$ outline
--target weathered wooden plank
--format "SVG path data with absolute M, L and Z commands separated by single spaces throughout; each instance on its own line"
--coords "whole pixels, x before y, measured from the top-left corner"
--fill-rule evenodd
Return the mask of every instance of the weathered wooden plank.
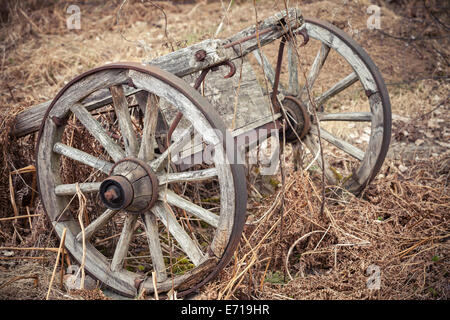
M 77 103 L 70 107 L 70 110 L 74 113 L 77 118 L 92 135 L 106 150 L 115 162 L 125 157 L 125 153 L 113 140 L 106 132 L 104 128 L 101 125 L 90 113 L 83 105 Z
M 152 212 L 146 212 L 143 216 L 145 231 L 147 237 L 152 263 L 156 273 L 157 281 L 162 282 L 167 279 L 166 267 L 164 261 L 161 245 L 159 238 L 159 232 L 157 222 L 155 217 Z
M 153 160 L 154 156 L 155 142 L 156 144 L 155 137 L 158 117 L 159 101 L 158 97 L 153 94 L 148 93 L 145 105 L 144 122 L 144 126 L 142 135 L 141 144 L 138 155 L 138 159 L 139 158 L 145 161 Z
M 262 68 L 266 77 L 269 82 L 271 86 L 273 86 L 275 77 L 275 71 L 272 66 L 265 54 L 258 49 L 252 52 L 253 55 L 258 63 Z
M 93 221 L 86 227 L 84 231 L 85 239 L 88 241 L 96 231 L 103 227 L 106 223 L 116 215 L 119 211 L 116 210 L 106 209 L 98 218 Z M 81 231 L 77 234 L 76 239 L 78 241 L 82 241 L 83 234 Z
M 293 95 L 293 96 L 297 96 L 300 90 L 299 88 L 298 73 L 298 57 L 294 41 L 289 41 L 288 44 L 287 52 L 288 60 L 289 82 L 289 93 Z
M 213 39 L 209 39 L 198 43 L 154 59 L 150 61 L 144 61 L 144 64 L 153 65 L 181 77 L 200 71 L 211 66 L 216 65 L 228 60 L 235 55 L 233 49 L 223 49 L 223 40 Z M 205 50 L 206 56 L 203 61 L 197 61 L 194 54 L 200 50 Z
M 240 128 L 261 118 L 271 114 L 269 100 L 263 95 L 263 91 L 257 80 L 256 76 L 250 63 L 245 59 L 238 59 L 234 61 L 237 70 L 234 77 L 225 79 L 224 77 L 229 71 L 227 66 L 220 67 L 218 71 L 210 72 L 206 78 L 204 85 L 204 95 L 213 106 L 224 121 L 226 126 L 232 131 L 238 128 Z
M 182 135 L 179 136 L 178 140 L 177 140 L 170 145 L 159 157 L 155 159 L 150 162 L 150 165 L 155 172 L 157 172 L 161 170 L 168 159 L 170 154 L 171 157 L 176 155 L 181 149 L 182 147 L 190 141 L 190 137 L 194 131 L 194 129 L 192 125 L 184 131 Z
M 348 154 L 357 159 L 361 161 L 364 157 L 365 152 L 360 149 L 341 139 L 336 137 L 327 131 L 321 128 L 320 130 L 320 134 L 321 138 L 329 142 Z M 312 126 L 311 129 L 311 133 L 318 135 L 317 128 L 316 126 Z
M 320 96 L 316 100 L 316 106 L 318 107 L 322 105 L 329 99 L 346 89 L 359 80 L 357 75 L 354 71 L 334 85 Z
M 167 183 L 190 182 L 196 182 L 206 180 L 217 177 L 217 169 L 213 168 L 200 170 L 192 171 L 181 172 L 171 173 L 166 173 L 158 176 L 159 185 L 163 185 Z
M 126 256 L 128 252 L 129 245 L 132 239 L 133 234 L 135 226 L 137 221 L 138 215 L 130 214 L 126 216 L 120 237 L 114 252 L 113 258 L 111 262 L 111 271 L 118 271 L 123 269 L 123 263 Z
M 16 137 L 22 137 L 38 130 L 42 122 L 45 113 L 53 100 L 48 100 L 18 114 L 16 118 L 12 133 Z M 102 89 L 80 101 L 89 112 L 98 108 L 112 103 L 112 98 L 108 89 Z M 140 90 L 125 86 L 125 95 L 129 96 L 140 91 Z
M 109 174 L 113 164 L 103 160 L 95 157 L 87 153 L 77 149 L 64 144 L 58 142 L 53 146 L 53 151 L 61 155 L 63 155 L 69 158 L 99 170 L 107 174 Z
M 214 227 L 218 227 L 219 220 L 219 216 L 218 216 L 210 211 L 203 208 L 187 200 L 176 194 L 170 190 L 166 190 L 168 191 L 163 190 L 159 197 L 161 201 L 167 200 L 168 203 L 177 207 L 185 210 L 195 216 L 201 219 Z
M 109 88 L 111 93 L 112 98 L 114 107 L 119 123 L 120 130 L 122 135 L 125 148 L 126 156 L 136 156 L 139 148 L 137 139 L 134 131 L 130 113 L 127 100 L 124 93 L 124 89 L 122 85 L 117 85 Z
M 311 90 L 315 82 L 318 77 L 323 66 L 327 58 L 330 51 L 330 47 L 323 43 L 322 44 L 314 60 L 310 70 L 307 77 L 307 82 L 301 89 L 299 97 L 301 98 Z
M 76 184 L 60 184 L 62 185 L 57 185 L 55 188 L 55 193 L 57 196 L 72 195 L 76 194 L 77 193 L 76 188 Z M 94 182 L 92 183 L 80 183 L 78 184 L 82 193 L 89 193 L 98 192 L 101 182 Z
M 289 29 L 298 29 L 303 23 L 303 18 L 299 9 L 295 8 L 289 8 L 287 15 L 285 10 L 278 13 L 264 20 L 256 26 L 254 25 L 243 30 L 228 39 L 226 43 L 230 44 L 231 43 L 237 42 L 242 39 L 247 38 L 261 32 L 258 36 L 239 44 L 234 45 L 234 47 L 238 56 L 243 56 L 259 48 L 259 46 L 263 46 L 280 38 L 287 33 Z M 268 29 L 270 27 L 270 31 L 263 33 L 260 31 Z
M 372 120 L 372 114 L 369 112 L 347 112 L 343 113 L 317 113 L 317 115 L 320 121 L 342 121 L 363 122 L 371 122 Z
M 200 249 L 194 241 L 190 237 L 187 233 L 179 223 L 167 207 L 166 206 L 168 205 L 160 202 L 154 206 L 151 210 L 161 221 L 166 227 L 175 239 L 179 245 L 182 249 L 196 266 L 200 265 L 205 259 L 205 257 Z
M 198 279 L 205 276 L 210 273 L 213 267 L 217 265 L 218 259 L 214 257 L 208 257 L 202 264 L 198 266 L 194 269 L 189 270 L 183 274 L 176 277 L 170 277 L 162 282 L 158 282 L 158 286 L 157 289 L 162 292 L 166 292 L 173 288 L 181 290 L 185 290 L 190 288 L 198 283 Z M 145 279 L 143 283 L 141 284 L 141 288 L 144 288 L 148 294 L 153 293 L 155 289 L 154 286 L 152 277 L 150 277 Z

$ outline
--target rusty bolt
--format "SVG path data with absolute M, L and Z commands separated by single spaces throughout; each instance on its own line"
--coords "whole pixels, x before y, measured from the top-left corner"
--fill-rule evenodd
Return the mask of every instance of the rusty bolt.
M 119 191 L 117 187 L 113 185 L 114 186 L 110 186 L 104 194 L 105 199 L 109 200 L 107 201 L 112 201 L 116 200 L 119 196 L 120 191 Z
M 195 53 L 195 57 L 197 61 L 203 61 L 206 57 L 206 51 L 202 49 L 200 50 L 199 50 Z

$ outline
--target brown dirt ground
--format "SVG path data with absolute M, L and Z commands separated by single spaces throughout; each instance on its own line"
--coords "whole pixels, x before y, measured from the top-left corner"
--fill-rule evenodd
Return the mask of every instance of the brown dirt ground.
M 361 197 L 346 196 L 338 201 L 327 201 L 324 213 L 320 213 L 320 192 L 305 173 L 290 175 L 287 180 L 285 212 L 281 219 L 279 210 L 266 211 L 277 198 L 279 190 L 265 201 L 250 204 L 261 214 L 267 213 L 258 225 L 248 225 L 235 258 L 216 280 L 206 285 L 195 298 L 202 299 L 230 298 L 235 299 L 448 299 L 450 294 L 449 277 L 449 133 L 449 32 L 450 21 L 448 3 L 439 1 L 354 1 L 340 0 L 308 1 L 290 1 L 301 7 L 305 16 L 325 19 L 346 31 L 365 48 L 379 68 L 388 86 L 394 118 L 391 149 L 380 174 Z M 166 38 L 164 15 L 149 2 L 130 1 L 123 8 L 118 26 L 115 17 L 122 1 L 78 1 L 81 12 L 81 30 L 66 29 L 67 5 L 56 1 L 3 1 L 0 10 L 0 121 L 1 137 L 0 218 L 14 216 L 14 210 L 10 200 L 9 173 L 33 163 L 35 135 L 13 140 L 8 134 L 16 114 L 36 104 L 52 98 L 64 84 L 77 75 L 94 67 L 115 61 L 140 61 L 168 53 L 171 47 L 179 48 L 211 37 L 222 19 L 223 11 L 220 1 L 153 1 L 167 13 L 168 25 Z M 0 299 L 45 299 L 56 256 L 53 252 L 0 250 Z M 58 243 L 45 216 L 38 216 L 29 221 L 0 221 L 0 246 L 35 247 L 57 247 Z M 33 173 L 11 176 L 18 214 L 42 213 L 42 209 L 33 191 Z M 255 22 L 255 7 L 252 0 L 233 3 L 220 36 L 224 38 Z M 256 0 L 257 17 L 261 19 L 285 8 L 282 1 Z M 70 294 L 60 288 L 57 278 L 51 299 L 103 299 L 102 293 Z M 381 30 L 367 30 L 367 9 L 373 3 L 382 7 Z M 370 266 L 375 266 L 381 275 L 380 289 L 370 291 L 368 284 Z M 22 275 L 39 277 L 19 279 Z

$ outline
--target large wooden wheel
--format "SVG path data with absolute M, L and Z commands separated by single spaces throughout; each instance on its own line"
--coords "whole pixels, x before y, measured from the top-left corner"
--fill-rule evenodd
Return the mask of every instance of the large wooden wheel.
M 363 190 L 377 174 L 384 160 L 389 147 L 391 130 L 391 114 L 389 96 L 382 77 L 376 66 L 364 50 L 344 32 L 329 23 L 314 19 L 305 19 L 305 24 L 301 29 L 305 29 L 309 37 L 309 42 L 301 48 L 302 37 L 297 35 L 297 41 L 292 41 L 292 37 L 288 39 L 282 65 L 279 89 L 279 101 L 287 115 L 288 123 L 286 137 L 288 141 L 300 144 L 297 140 L 302 139 L 301 145 L 306 147 L 301 160 L 294 156 L 290 158 L 298 162 L 320 176 L 323 167 L 327 185 L 339 186 L 357 194 Z M 262 66 L 271 85 L 275 82 L 275 74 L 276 56 L 272 55 L 268 57 L 257 49 L 253 52 L 257 62 Z M 318 138 L 319 127 L 324 157 L 323 166 Z M 315 120 L 314 105 L 319 123 Z M 269 50 L 264 47 L 263 52 Z
M 115 291 L 128 296 L 135 296 L 142 290 L 163 292 L 174 288 L 181 294 L 194 290 L 216 275 L 228 262 L 239 240 L 245 220 L 246 202 L 245 174 L 241 165 L 234 164 L 235 147 L 232 141 L 221 120 L 203 97 L 178 78 L 157 68 L 128 63 L 109 65 L 89 71 L 73 80 L 59 92 L 49 108 L 40 129 L 37 151 L 38 184 L 43 205 L 59 236 L 67 228 L 65 246 L 73 257 L 94 277 Z M 170 143 L 165 138 L 167 124 L 162 122 L 171 120 L 169 115 L 179 111 L 183 114 L 183 122 L 173 134 Z M 186 166 L 191 149 L 200 146 L 210 155 Z M 96 95 L 103 96 L 106 89 L 110 91 L 110 98 L 94 103 L 84 103 Z

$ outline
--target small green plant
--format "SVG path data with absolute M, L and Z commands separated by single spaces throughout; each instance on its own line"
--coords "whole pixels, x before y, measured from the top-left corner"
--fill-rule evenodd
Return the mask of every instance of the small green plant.
M 276 179 L 272 178 L 269 181 L 270 185 L 271 185 L 275 188 L 279 187 L 281 183 Z
M 285 282 L 284 276 L 282 272 L 278 271 L 270 271 L 267 275 L 265 279 L 265 282 L 275 284 L 284 284 Z
M 432 257 L 432 261 L 434 262 L 438 262 L 440 259 L 441 258 L 437 255 L 436 255 Z
M 195 265 L 190 262 L 187 257 L 182 257 L 178 259 L 177 260 L 172 266 L 172 269 L 173 273 L 177 275 L 181 275 L 195 267 Z
M 428 290 L 431 294 L 433 297 L 437 297 L 438 296 L 438 292 L 433 288 L 431 287 L 429 288 L 428 289 Z

